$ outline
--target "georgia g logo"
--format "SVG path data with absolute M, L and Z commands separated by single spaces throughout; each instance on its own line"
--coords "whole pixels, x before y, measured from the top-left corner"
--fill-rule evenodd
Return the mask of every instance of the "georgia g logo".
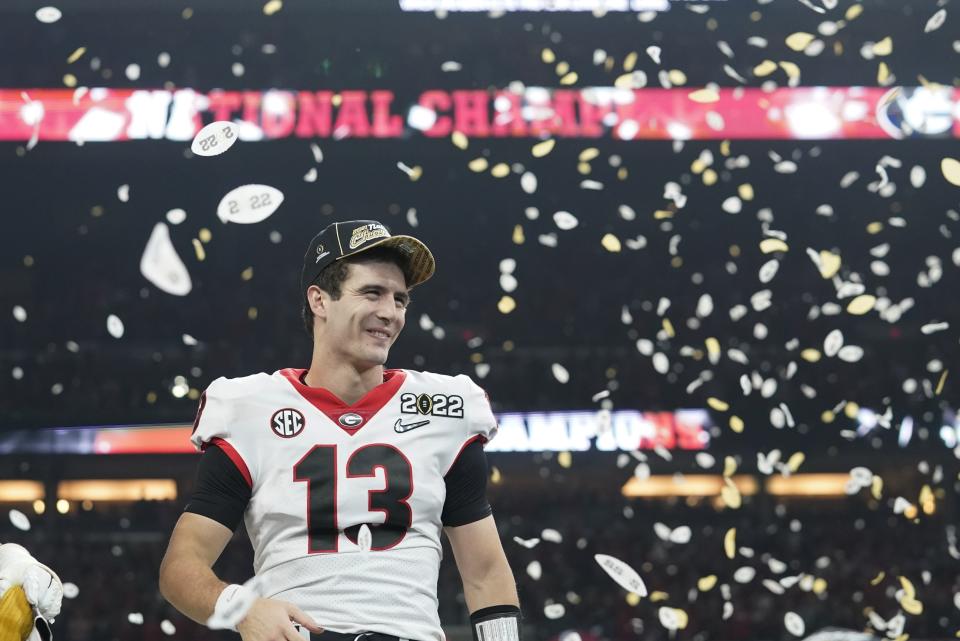
M 272 431 L 277 435 L 283 438 L 291 438 L 300 434 L 303 430 L 305 426 L 305 419 L 302 413 L 295 409 L 289 408 L 285 408 L 277 411 L 272 415 L 270 422 Z

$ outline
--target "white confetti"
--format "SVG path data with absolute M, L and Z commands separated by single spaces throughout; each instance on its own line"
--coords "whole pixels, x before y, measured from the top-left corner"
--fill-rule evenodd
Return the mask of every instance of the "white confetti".
M 621 204 L 618 208 L 618 212 L 622 219 L 629 221 L 635 220 L 636 214 L 634 210 L 629 206 L 625 204 Z
M 562 542 L 563 538 L 561 533 L 554 529 L 548 528 L 541 531 L 541 538 L 546 541 L 558 544 Z
M 756 570 L 752 567 L 748 566 L 744 566 L 737 569 L 734 573 L 733 577 L 736 582 L 743 584 L 751 582 L 756 577 Z
M 218 204 L 217 213 L 218 218 L 224 223 L 253 224 L 260 222 L 272 215 L 281 204 L 284 198 L 283 193 L 274 187 L 258 184 L 247 184 L 234 189 L 227 193 Z
M 444 72 L 453 72 L 462 70 L 462 65 L 455 61 L 444 61 L 441 66 L 441 70 Z
M 12 311 L 14 319 L 21 323 L 27 321 L 27 314 L 26 309 L 19 305 L 14 306 Z
M 127 66 L 125 70 L 125 74 L 128 79 L 132 81 L 136 81 L 140 78 L 141 70 L 139 65 L 135 63 L 132 63 Z
M 562 384 L 568 383 L 569 379 L 569 372 L 562 365 L 558 363 L 554 363 L 551 367 L 552 373 L 555 379 Z
M 616 583 L 629 592 L 634 593 L 642 597 L 647 596 L 647 589 L 642 579 L 636 571 L 624 562 L 612 556 L 601 554 L 595 554 L 594 559 Z
M 407 124 L 412 128 L 417 130 L 424 131 L 431 129 L 437 121 L 437 115 L 436 111 L 420 105 L 414 105 L 409 109 L 407 120 Z
M 143 253 L 140 263 L 141 274 L 149 281 L 161 290 L 172 295 L 185 296 L 192 290 L 192 281 L 185 265 L 173 246 L 170 236 L 168 227 L 163 223 L 156 223 Z
M 136 612 L 130 612 L 127 617 L 128 622 L 134 625 L 142 625 L 144 620 L 142 613 Z
M 11 372 L 11 376 L 16 380 L 21 380 L 24 375 L 24 371 L 20 366 L 15 366 Z
M 864 355 L 864 351 L 861 347 L 853 345 L 847 345 L 839 349 L 837 355 L 840 360 L 851 363 L 860 361 Z
M 185 345 L 190 346 L 194 346 L 198 344 L 198 341 L 192 336 L 188 334 L 182 334 L 182 341 Z
M 946 8 L 942 8 L 932 16 L 925 25 L 924 32 L 927 33 L 937 30 L 943 25 L 946 19 Z
M 661 64 L 661 55 L 662 49 L 658 46 L 649 46 L 645 49 L 647 54 L 657 65 Z
M 804 636 L 805 632 L 805 624 L 802 618 L 794 612 L 787 612 L 784 617 L 784 623 L 785 627 L 789 633 L 795 636 L 800 637 Z
M 539 561 L 533 561 L 526 567 L 527 574 L 535 581 L 540 579 L 542 575 L 542 567 Z
M 722 208 L 726 213 L 733 214 L 741 213 L 742 208 L 742 202 L 740 198 L 736 196 L 731 196 L 722 202 Z
M 531 549 L 537 546 L 540 542 L 541 538 L 524 539 L 515 536 L 513 539 L 514 542 L 528 549 Z
M 553 620 L 558 619 L 564 616 L 565 612 L 565 608 L 563 604 L 556 603 L 558 604 L 551 604 L 544 607 L 544 615 L 549 619 Z
M 79 594 L 79 589 L 77 585 L 71 582 L 63 582 L 63 594 L 64 598 L 71 599 L 76 598 Z
M 316 181 L 318 177 L 318 172 L 316 167 L 312 167 L 303 177 L 303 180 L 306 182 L 312 183 Z
M 759 279 L 762 284 L 767 284 L 774 278 L 779 268 L 779 261 L 775 259 L 771 259 L 762 266 L 759 272 Z
M 844 339 L 842 332 L 838 329 L 834 329 L 829 333 L 825 339 L 823 348 L 826 356 L 831 357 L 836 356 L 843 344 Z
M 22 531 L 29 531 L 31 527 L 28 517 L 22 512 L 16 509 L 11 509 L 9 512 L 9 520 L 14 527 Z
M 118 339 L 123 337 L 124 331 L 124 324 L 116 315 L 110 314 L 107 319 L 106 325 L 108 333 L 113 337 Z
M 941 331 L 945 330 L 949 328 L 949 322 L 934 322 L 926 324 L 921 327 L 921 332 L 925 335 L 929 335 Z
M 173 636 L 176 632 L 176 628 L 173 623 L 168 620 L 164 619 L 160 625 L 162 632 L 168 636 Z
M 58 8 L 51 6 L 46 6 L 36 10 L 35 15 L 36 19 L 42 23 L 47 24 L 52 24 L 60 20 L 62 16 L 62 12 Z
M 166 220 L 172 225 L 176 225 L 180 224 L 186 220 L 187 216 L 185 210 L 179 208 L 168 210 L 165 216 Z
M 489 374 L 491 366 L 487 363 L 479 363 L 475 365 L 475 372 L 478 378 L 483 379 Z
M 653 355 L 652 362 L 655 370 L 661 374 L 666 374 L 669 370 L 670 365 L 667 356 L 661 352 L 658 352 Z
M 517 289 L 518 283 L 517 279 L 513 275 L 509 274 L 501 274 L 499 281 L 502 289 L 507 293 L 511 293 Z
M 926 172 L 923 166 L 917 165 L 911 169 L 910 176 L 910 181 L 912 186 L 917 189 L 921 188 L 925 184 L 926 178 Z
M 161 52 L 158 56 L 157 61 L 158 67 L 165 68 L 169 66 L 171 59 L 171 55 L 167 52 Z
M 536 175 L 528 171 L 521 175 L 521 186 L 524 192 L 528 194 L 532 194 L 536 192 L 538 184 Z
M 122 202 L 129 202 L 130 188 L 128 184 L 124 184 L 118 187 L 117 194 L 118 199 Z
M 214 156 L 224 153 L 234 145 L 238 139 L 237 127 L 231 121 L 215 121 L 202 128 L 193 139 L 191 146 L 192 153 L 199 156 L 208 157 Z
M 714 308 L 712 297 L 706 293 L 701 295 L 698 301 L 696 309 L 696 314 L 698 318 L 704 318 L 710 316 Z
M 673 631 L 680 629 L 680 617 L 675 609 L 668 607 L 660 607 L 658 611 L 658 617 L 659 621 L 664 628 L 668 630 Z
M 554 222 L 559 229 L 565 231 L 571 230 L 577 227 L 578 221 L 576 217 L 570 213 L 565 211 L 558 211 L 553 215 Z
M 368 524 L 362 524 L 359 530 L 357 538 L 357 544 L 360 550 L 364 552 L 369 552 L 372 544 L 372 534 Z

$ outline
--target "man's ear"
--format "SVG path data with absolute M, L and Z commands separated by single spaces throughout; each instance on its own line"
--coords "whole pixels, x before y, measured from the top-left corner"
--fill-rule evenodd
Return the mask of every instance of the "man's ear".
M 329 294 L 316 285 L 312 285 L 308 289 L 306 293 L 308 303 L 314 315 L 319 318 L 325 319 L 327 314 L 329 302 L 331 301 Z

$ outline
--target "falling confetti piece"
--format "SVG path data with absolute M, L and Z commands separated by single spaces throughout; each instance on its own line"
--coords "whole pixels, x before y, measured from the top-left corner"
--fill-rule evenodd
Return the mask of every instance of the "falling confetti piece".
M 868 294 L 863 294 L 851 300 L 847 307 L 847 312 L 854 315 L 863 315 L 871 311 L 874 307 L 876 303 L 876 297 Z
M 944 370 L 940 378 L 935 390 L 935 395 L 939 396 L 943 389 L 949 370 Z
M 776 252 L 785 252 L 789 250 L 788 245 L 782 240 L 775 238 L 768 238 L 761 241 L 760 246 L 761 252 L 765 254 Z
M 124 184 L 118 187 L 117 194 L 118 199 L 122 202 L 128 202 L 130 194 L 130 187 L 128 184 Z
M 736 528 L 731 528 L 726 533 L 724 537 L 724 548 L 725 554 L 728 559 L 734 559 L 736 552 Z
M 173 636 L 176 632 L 176 628 L 171 621 L 165 619 L 161 622 L 160 626 L 162 632 L 168 636 Z
M 274 187 L 258 184 L 248 184 L 236 188 L 227 193 L 221 200 L 217 208 L 217 216 L 223 223 L 252 224 L 259 223 L 272 215 L 282 203 L 284 199 L 284 194 Z
M 721 400 L 714 397 L 709 397 L 707 400 L 707 404 L 713 409 L 720 412 L 726 412 L 729 408 L 729 404 Z
M 67 59 L 67 64 L 72 64 L 78 60 L 84 55 L 86 51 L 86 47 L 78 47 Z
M 549 139 L 533 145 L 531 152 L 535 158 L 542 158 L 551 152 L 554 148 L 556 143 L 554 139 Z
M 594 559 L 615 582 L 630 593 L 634 593 L 642 597 L 646 597 L 648 593 L 644 582 L 637 572 L 626 563 L 612 556 L 601 554 L 595 554 Z
M 20 511 L 16 509 L 11 509 L 8 514 L 11 524 L 16 528 L 22 531 L 29 531 L 31 527 L 28 517 Z
M 468 168 L 472 171 L 479 173 L 484 171 L 488 168 L 488 163 L 487 158 L 479 157 L 474 159 L 468 163 Z
M 25 322 L 27 318 L 27 312 L 22 306 L 18 305 L 13 307 L 13 317 L 19 322 Z
M 551 367 L 552 374 L 556 380 L 562 384 L 568 383 L 570 377 L 568 370 L 558 363 L 554 363 Z
M 948 182 L 955 186 L 960 186 L 960 161 L 952 158 L 943 158 L 941 162 L 941 171 Z
M 368 524 L 362 524 L 357 535 L 357 544 L 360 550 L 364 552 L 369 552 L 372 544 L 372 534 Z
M 499 163 L 491 169 L 491 175 L 496 178 L 503 178 L 509 175 L 510 171 L 510 166 L 506 163 Z
M 122 338 L 124 331 L 124 326 L 121 320 L 116 315 L 110 314 L 107 319 L 106 325 L 108 333 L 113 337 L 117 339 Z
M 681 630 L 686 628 L 689 620 L 687 613 L 683 610 L 678 608 L 662 607 L 658 611 L 658 617 L 661 624 L 665 629 L 672 631 Z
M 565 608 L 563 604 L 552 604 L 545 606 L 544 610 L 544 614 L 548 619 L 553 620 L 558 619 L 564 616 L 565 612 Z
M 468 139 L 466 135 L 459 131 L 454 131 L 451 136 L 451 140 L 454 145 L 458 148 L 462 150 L 466 150 L 469 144 Z
M 503 296 L 499 301 L 497 306 L 499 311 L 503 314 L 508 314 L 516 309 L 516 301 L 510 296 Z
M 715 89 L 709 88 L 704 88 L 688 94 L 688 98 L 694 102 L 705 104 L 718 102 L 720 98 L 719 94 Z
M 864 351 L 861 347 L 853 345 L 846 345 L 838 350 L 837 357 L 841 360 L 852 363 L 860 361 L 864 355 Z
M 62 16 L 62 12 L 58 8 L 51 6 L 46 6 L 36 10 L 35 15 L 36 19 L 42 23 L 47 24 L 52 24 L 60 20 Z
M 574 229 L 578 226 L 578 221 L 576 217 L 570 213 L 565 211 L 559 211 L 554 214 L 553 219 L 555 224 L 560 230 L 567 231 Z
M 764 77 L 774 72 L 777 68 L 776 63 L 770 60 L 765 60 L 761 63 L 753 68 L 753 74 L 758 77 Z
M 807 48 L 807 46 L 817 38 L 812 34 L 803 32 L 797 32 L 788 36 L 785 41 L 788 47 L 794 51 L 800 52 Z
M 185 265 L 173 246 L 169 233 L 169 229 L 164 223 L 156 223 L 143 253 L 140 263 L 140 271 L 143 276 L 161 290 L 167 293 L 178 296 L 186 296 L 192 289 L 192 281 Z
M 540 538 L 524 539 L 514 536 L 513 541 L 522 546 L 528 549 L 532 549 L 537 546 L 540 542 Z
M 542 575 L 542 568 L 541 564 L 537 561 L 533 561 L 528 565 L 526 570 L 528 575 L 535 581 L 540 579 Z
M 70 582 L 63 582 L 63 594 L 64 598 L 71 599 L 76 598 L 79 594 L 79 588 L 74 583 Z
M 795 636 L 800 637 L 804 636 L 805 632 L 805 624 L 802 618 L 794 612 L 786 612 L 784 619 L 784 623 L 785 627 L 789 633 Z
M 620 240 L 614 235 L 609 233 L 604 235 L 601 241 L 602 246 L 608 251 L 614 253 L 620 252 L 622 248 Z
M 282 9 L 283 4 L 282 0 L 269 0 L 262 8 L 264 15 L 270 16 L 273 15 Z
M 892 37 L 886 37 L 872 46 L 872 51 L 875 56 L 886 56 L 891 54 L 893 50 Z
M 172 209 L 167 212 L 165 217 L 168 222 L 173 225 L 177 225 L 185 221 L 187 216 L 186 212 L 182 209 L 176 208 L 178 209 Z
M 702 592 L 706 592 L 712 589 L 716 584 L 718 579 L 716 575 L 709 575 L 699 579 L 697 584 L 698 590 Z
M 536 175 L 528 171 L 521 175 L 521 186 L 524 192 L 528 194 L 532 194 L 536 192 L 538 184 Z
M 828 357 L 836 356 L 843 344 L 844 338 L 840 329 L 834 329 L 825 338 L 823 350 L 824 354 Z
M 945 330 L 949 328 L 949 322 L 935 322 L 926 324 L 921 327 L 921 332 L 925 335 L 929 335 L 941 331 Z
M 742 433 L 744 429 L 744 423 L 742 419 L 737 416 L 731 416 L 729 423 L 730 429 L 736 433 Z
M 227 121 L 217 121 L 207 125 L 200 130 L 194 138 L 191 147 L 192 153 L 199 156 L 208 157 L 214 156 L 224 153 L 234 145 L 238 139 L 237 132 L 234 123 Z
M 944 24 L 947 14 L 945 8 L 942 8 L 934 14 L 928 21 L 925 26 L 924 31 L 925 33 L 929 33 L 938 29 Z
M 658 65 L 661 64 L 661 55 L 662 49 L 658 46 L 648 46 L 645 51 L 654 63 Z
M 144 620 L 142 613 L 137 612 L 129 613 L 127 618 L 129 623 L 136 625 L 142 625 Z

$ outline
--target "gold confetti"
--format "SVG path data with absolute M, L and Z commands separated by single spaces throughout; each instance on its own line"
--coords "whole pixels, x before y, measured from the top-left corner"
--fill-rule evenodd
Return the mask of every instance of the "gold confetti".
M 254 271 L 252 265 L 243 270 L 241 277 L 243 281 L 249 281 L 253 278 Z
M 72 64 L 78 60 L 84 55 L 86 51 L 86 47 L 78 47 L 67 59 L 67 63 Z
M 900 601 L 900 606 L 908 613 L 915 616 L 919 615 L 923 613 L 923 604 L 918 600 L 911 598 L 905 598 Z
M 724 539 L 724 549 L 726 557 L 731 560 L 734 559 L 736 552 L 736 528 L 731 528 L 726 532 Z
M 821 351 L 811 348 L 807 348 L 802 351 L 800 355 L 805 361 L 812 363 L 818 362 L 821 358 Z
M 626 602 L 631 606 L 635 606 L 639 604 L 641 598 L 638 593 L 630 592 L 626 594 Z
M 512 235 L 512 240 L 515 244 L 520 245 L 525 242 L 525 237 L 523 227 L 520 225 L 515 225 Z
M 860 408 L 858 404 L 852 401 L 846 403 L 844 407 L 844 413 L 847 418 L 852 419 L 856 418 Z
M 944 370 L 940 378 L 935 391 L 935 395 L 939 396 L 943 389 L 949 370 Z
M 537 158 L 543 157 L 550 153 L 554 149 L 555 143 L 555 139 L 549 139 L 534 145 L 531 151 L 532 155 Z
M 886 572 L 880 571 L 878 575 L 873 579 L 869 582 L 871 586 L 875 586 L 877 585 L 883 581 L 885 577 L 885 573 Z
M 193 238 L 192 242 L 198 262 L 199 261 L 204 261 L 206 256 L 205 255 L 205 251 L 199 239 Z
M 702 159 L 698 158 L 691 163 L 691 171 L 695 174 L 699 175 L 701 173 L 707 168 L 707 165 Z
M 777 64 L 770 60 L 765 60 L 753 69 L 753 74 L 758 77 L 764 77 L 771 74 L 777 69 Z
M 715 337 L 709 337 L 705 340 L 705 344 L 708 354 L 711 356 L 717 356 L 720 354 L 721 350 L 719 342 Z
M 776 252 L 785 252 L 789 250 L 788 245 L 783 241 L 777 238 L 768 238 L 761 241 L 760 246 L 762 253 L 766 254 Z
M 851 300 L 847 307 L 847 312 L 854 315 L 863 315 L 871 311 L 874 307 L 877 300 L 875 296 L 867 294 L 862 294 Z
M 721 142 L 720 149 L 720 154 L 727 158 L 730 154 L 730 144 L 731 146 L 730 140 L 725 140 Z
M 625 181 L 628 176 L 628 171 L 626 167 L 620 167 L 617 172 L 617 176 L 619 180 L 623 181 L 624 179 Z
M 712 169 L 707 169 L 703 174 L 702 180 L 705 186 L 711 186 L 715 184 L 718 180 L 718 176 L 716 172 Z
M 869 234 L 874 235 L 878 233 L 883 230 L 884 226 L 882 222 L 874 221 L 867 225 L 866 229 Z
M 890 73 L 888 65 L 885 62 L 881 61 L 878 67 L 877 79 L 877 83 L 884 86 L 890 77 Z
M 788 47 L 794 51 L 799 52 L 803 51 L 816 38 L 813 34 L 802 32 L 795 32 L 787 37 L 785 41 Z
M 491 470 L 491 479 L 490 477 L 491 482 L 495 484 L 499 484 L 502 480 L 502 476 L 500 470 L 494 465 Z
M 754 197 L 754 190 L 751 184 L 747 183 L 741 184 L 738 188 L 738 194 L 742 200 L 747 201 L 752 201 Z
M 712 589 L 716 584 L 718 579 L 716 575 L 709 575 L 699 579 L 697 584 L 698 590 L 702 592 L 706 592 Z
M 506 163 L 499 163 L 491 169 L 491 175 L 496 178 L 503 178 L 509 175 L 510 171 L 510 166 Z
M 474 172 L 478 173 L 482 172 L 486 170 L 488 166 L 488 162 L 484 157 L 479 157 L 470 161 L 468 164 L 469 169 Z
M 199 240 L 205 244 L 209 243 L 212 239 L 212 234 L 208 228 L 201 228 L 198 233 Z
M 669 599 L 669 594 L 665 592 L 659 591 L 655 591 L 650 594 L 649 598 L 651 602 L 657 602 L 664 601 Z
M 668 72 L 668 76 L 670 83 L 676 86 L 682 86 L 687 82 L 687 78 L 684 72 L 678 69 L 673 69 Z
M 720 412 L 726 412 L 729 408 L 729 404 L 717 398 L 713 397 L 709 397 L 707 400 L 707 404 L 713 409 Z
M 814 582 L 812 590 L 814 594 L 819 595 L 826 591 L 828 585 L 826 580 L 822 578 L 818 577 Z
M 871 489 L 871 494 L 875 500 L 879 501 L 882 497 L 883 479 L 879 476 L 875 475 L 872 480 Z
M 694 102 L 704 104 L 718 102 L 720 98 L 719 94 L 715 89 L 709 88 L 704 88 L 688 94 L 688 98 Z
M 458 148 L 462 150 L 466 150 L 468 146 L 468 139 L 466 135 L 459 131 L 454 131 L 451 136 L 451 140 L 454 145 Z
M 886 56 L 892 54 L 893 47 L 892 38 L 888 36 L 882 40 L 874 44 L 872 48 L 873 54 L 879 56 Z
M 155 391 L 149 391 L 146 396 L 146 401 L 147 399 L 148 404 L 154 404 L 157 400 L 158 397 Z
M 744 423 L 742 419 L 735 415 L 730 417 L 729 424 L 730 429 L 736 433 L 742 433 L 744 429 Z
M 960 187 L 960 161 L 952 158 L 943 158 L 941 162 L 941 171 L 946 180 L 953 185 Z
M 77 85 L 77 78 L 72 74 L 68 73 L 63 76 L 63 84 L 68 87 L 72 88 Z
M 821 422 L 828 424 L 832 423 L 835 419 L 835 415 L 833 411 L 829 410 L 825 410 L 821 415 Z
M 672 218 L 674 216 L 674 212 L 670 210 L 656 210 L 654 213 L 654 217 L 656 220 L 660 220 Z
M 830 279 L 837 274 L 841 266 L 842 261 L 840 255 L 822 249 L 819 253 L 820 263 L 819 268 L 821 275 L 824 279 Z
M 413 182 L 417 181 L 423 175 L 423 170 L 421 166 L 417 165 L 412 167 L 408 173 L 409 179 Z
M 579 155 L 578 160 L 581 162 L 589 162 L 599 156 L 599 149 L 595 147 L 591 147 L 583 150 Z
M 729 478 L 724 478 L 726 485 L 721 490 L 721 497 L 727 506 L 732 509 L 739 509 L 742 504 L 742 498 L 738 488 Z
M 577 166 L 577 171 L 582 175 L 588 175 L 591 173 L 592 169 L 591 165 L 587 162 L 579 162 Z
M 282 0 L 269 0 L 263 7 L 263 13 L 268 16 L 273 15 L 282 9 L 283 4 Z
M 850 6 L 845 13 L 846 20 L 852 20 L 856 18 L 863 13 L 863 6 L 859 4 L 855 4 Z
M 181 15 L 182 19 L 187 20 L 188 20 L 193 16 L 194 12 L 192 8 L 188 7 L 182 10 Z
M 625 58 L 623 63 L 623 67 L 624 71 L 631 72 L 634 68 L 638 59 L 638 54 L 635 52 L 630 52 Z
M 553 64 L 556 60 L 554 52 L 548 48 L 544 48 L 541 53 L 541 58 L 544 63 L 549 64 Z
M 559 82 L 562 85 L 572 85 L 576 83 L 578 79 L 578 73 L 572 71 L 562 77 Z
M 603 236 L 601 243 L 602 245 L 607 251 L 615 253 L 621 251 L 621 242 L 615 235 L 608 233 Z
M 675 332 L 674 328 L 672 324 L 668 318 L 662 318 L 662 327 L 666 334 L 671 338 L 675 338 Z
M 255 307 L 250 307 L 247 311 L 247 315 L 249 320 L 256 320 L 258 316 L 258 309 Z
M 566 468 L 570 468 L 572 464 L 572 454 L 568 451 L 563 451 L 558 454 L 558 462 L 561 467 Z
M 723 477 L 728 478 L 732 476 L 736 471 L 738 466 L 735 458 L 731 456 L 725 456 L 724 462 L 724 466 Z
M 796 472 L 800 467 L 803 463 L 805 459 L 805 455 L 801 452 L 797 452 L 791 456 L 787 463 L 787 469 L 792 473 Z
M 511 296 L 505 295 L 499 301 L 497 306 L 499 311 L 503 314 L 508 314 L 515 310 L 516 306 L 516 302 Z
M 558 76 L 562 76 L 568 72 L 570 67 L 568 63 L 564 61 L 560 61 L 556 66 L 555 71 Z
M 779 65 L 784 71 L 787 75 L 790 80 L 799 79 L 801 74 L 799 66 L 792 62 L 786 61 L 780 61 Z

